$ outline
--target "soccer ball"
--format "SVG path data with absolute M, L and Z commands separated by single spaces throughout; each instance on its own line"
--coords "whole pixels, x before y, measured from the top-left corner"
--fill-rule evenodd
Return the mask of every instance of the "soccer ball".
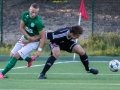
M 109 63 L 109 67 L 112 72 L 117 72 L 120 68 L 120 62 L 117 60 L 111 60 Z

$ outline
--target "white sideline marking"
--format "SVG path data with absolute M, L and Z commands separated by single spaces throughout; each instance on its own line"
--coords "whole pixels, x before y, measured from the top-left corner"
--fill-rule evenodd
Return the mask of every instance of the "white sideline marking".
M 63 62 L 57 62 L 53 64 L 56 64 L 66 63 L 75 62 L 80 62 L 78 61 L 67 61 Z M 23 66 L 19 67 L 11 68 L 13 69 L 26 68 L 28 67 L 26 66 Z M 46 64 L 42 64 L 38 65 L 33 65 L 30 67 L 32 67 L 44 66 Z M 1 70 L 2 70 L 4 69 L 0 69 Z
M 48 74 L 61 75 L 90 75 L 90 73 L 50 73 Z M 8 73 L 11 74 L 17 74 L 26 75 L 29 74 L 27 75 L 33 74 L 31 75 L 36 74 L 38 75 L 40 73 Z M 115 76 L 119 76 L 120 74 L 96 74 L 99 75 L 104 76 L 105 75 L 110 76 L 114 75 Z
M 48 74 L 53 74 L 66 75 L 91 75 L 87 73 L 50 73 Z M 79 61 L 66 61 L 62 62 L 57 62 L 53 64 L 56 64 L 68 63 L 75 62 L 81 62 Z M 11 74 L 40 74 L 38 73 L 8 73 Z M 120 74 L 99 74 L 97 75 L 102 75 L 100 76 L 104 75 L 113 76 L 111 75 L 116 75 L 116 76 L 120 75 Z M 23 66 L 19 67 L 11 68 L 14 69 L 27 68 L 29 67 L 26 66 Z M 43 66 L 46 64 L 42 64 L 38 65 L 33 65 L 30 67 L 34 67 Z M 91 61 L 94 62 L 109 62 L 107 61 Z M 0 70 L 4 70 L 2 69 L 0 69 Z
M 79 61 L 66 61 L 62 62 L 57 62 L 53 64 L 59 64 L 66 63 L 77 62 L 81 62 Z M 22 66 L 13 68 L 11 69 L 18 69 L 23 68 L 27 68 L 27 66 Z M 33 65 L 30 67 L 32 67 L 44 66 L 46 64 L 42 64 L 38 65 Z M 91 61 L 94 62 L 109 62 L 107 61 Z M 4 70 L 2 69 L 0 69 L 0 70 Z

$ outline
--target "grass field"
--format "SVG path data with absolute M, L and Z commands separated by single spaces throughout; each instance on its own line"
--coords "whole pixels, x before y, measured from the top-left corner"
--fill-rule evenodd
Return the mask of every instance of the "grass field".
M 9 72 L 5 75 L 9 77 L 8 78 L 2 79 L 0 81 L 0 90 L 120 90 L 120 71 L 116 72 L 111 72 L 108 67 L 108 63 L 110 62 L 90 62 L 90 66 L 99 70 L 99 74 L 97 75 L 93 75 L 89 73 L 86 73 L 83 66 L 80 62 L 76 61 L 75 62 L 69 61 L 63 61 L 57 60 L 59 61 L 56 61 L 52 68 L 48 71 L 47 75 L 47 79 L 42 80 L 37 78 L 42 69 L 45 62 L 45 61 L 34 61 L 32 67 L 28 68 L 26 66 L 26 62 L 24 61 L 18 61 L 15 67 Z M 4 61 L 6 62 L 0 62 L 0 70 L 2 70 L 6 64 L 8 62 Z

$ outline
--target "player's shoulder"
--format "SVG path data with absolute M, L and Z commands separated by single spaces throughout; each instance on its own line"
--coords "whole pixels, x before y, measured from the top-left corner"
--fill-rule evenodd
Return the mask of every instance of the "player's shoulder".
M 63 29 L 68 29 L 68 30 L 72 27 L 66 27 Z
M 23 15 L 25 15 L 29 14 L 29 11 L 25 11 L 24 10 Z
M 37 15 L 35 19 L 35 23 L 38 24 L 43 24 L 43 22 L 41 18 L 39 18 L 41 17 Z
M 40 20 L 42 20 L 40 16 L 38 15 L 36 15 L 35 19 Z
M 66 31 L 70 30 L 71 27 L 67 27 L 65 26 L 57 30 L 60 31 Z
M 34 23 L 35 23 L 37 27 L 41 27 L 44 28 L 45 26 L 42 20 L 38 14 L 35 18 Z

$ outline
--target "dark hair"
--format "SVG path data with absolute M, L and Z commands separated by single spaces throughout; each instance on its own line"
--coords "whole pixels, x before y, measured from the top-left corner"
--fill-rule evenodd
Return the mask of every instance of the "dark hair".
M 78 34 L 82 34 L 83 32 L 83 30 L 81 26 L 77 25 L 76 26 L 72 26 L 70 30 L 70 33 L 73 33 L 74 35 Z
M 38 7 L 40 6 L 36 3 L 33 3 L 31 6 L 36 9 L 40 8 Z

